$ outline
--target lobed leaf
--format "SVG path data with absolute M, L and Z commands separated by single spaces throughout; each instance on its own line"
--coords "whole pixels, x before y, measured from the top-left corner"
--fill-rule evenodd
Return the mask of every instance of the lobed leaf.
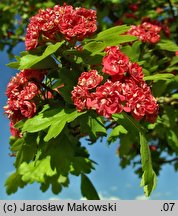
M 110 38 L 114 35 L 119 35 L 124 33 L 130 29 L 130 27 L 126 25 L 119 25 L 121 26 L 116 26 L 105 30 L 97 34 L 97 36 L 93 39 L 98 40 L 107 40 L 105 39 Z
M 157 42 L 157 46 L 160 48 L 158 49 L 165 50 L 172 52 L 176 52 L 178 50 L 178 46 L 173 41 L 165 39 L 162 39 L 158 44 Z
M 66 108 L 64 109 L 60 107 L 59 108 L 49 109 L 42 111 L 37 115 L 32 118 L 27 120 L 24 125 L 22 129 L 22 132 L 26 132 L 32 133 L 40 131 L 48 128 L 49 127 L 50 127 L 44 139 L 45 141 L 49 141 L 52 138 L 54 138 L 60 134 L 66 123 L 72 122 L 76 118 L 79 116 L 84 114 L 86 112 L 77 112 L 76 109 L 74 109 Z
M 141 160 L 143 173 L 141 182 L 141 186 L 145 187 L 144 188 L 144 192 L 146 196 L 150 196 L 151 192 L 155 189 L 156 185 L 156 175 L 152 167 L 151 155 L 147 140 L 146 141 L 145 135 L 141 132 L 139 132 L 140 140 L 140 148 Z
M 89 200 L 100 200 L 99 196 L 95 188 L 90 180 L 86 175 L 82 174 L 81 177 L 81 192 L 83 196 L 84 197 L 85 197 Z
M 53 118 L 52 124 L 51 124 L 47 134 L 44 139 L 44 141 L 48 142 L 49 140 L 58 136 L 61 132 L 66 124 L 66 123 L 70 123 L 71 122 L 81 115 L 82 115 L 86 112 L 79 112 L 76 110 L 66 109 L 66 108 L 63 110 Z
M 113 128 L 108 138 L 108 143 L 110 143 L 114 141 L 118 138 L 119 138 L 119 135 L 122 134 L 126 134 L 129 132 L 121 125 L 116 126 L 114 129 Z
M 178 56 L 174 56 L 172 59 L 171 64 L 170 62 L 170 66 L 172 66 L 178 63 Z
M 52 176 L 56 174 L 56 170 L 52 170 L 50 164 L 50 156 L 47 156 L 47 157 L 41 160 L 33 161 L 35 162 L 27 163 L 25 162 L 21 164 L 18 170 L 19 174 L 22 176 L 22 180 L 25 182 L 31 183 L 35 182 L 44 183 L 45 181 L 45 176 Z
M 26 69 L 34 67 L 41 62 L 41 64 L 36 68 L 40 67 L 42 69 L 44 63 L 45 61 L 45 69 L 47 63 L 47 69 L 51 63 L 52 64 L 54 65 L 54 61 L 52 61 L 52 58 L 48 57 L 57 51 L 62 45 L 64 42 L 65 41 L 59 42 L 53 45 L 49 45 L 42 54 L 38 55 L 34 54 L 30 54 L 30 53 L 21 57 L 20 62 L 19 70 L 20 69 Z M 44 61 L 44 62 L 41 61 L 45 60 Z
M 8 193 L 9 195 L 16 192 L 18 188 L 18 187 L 23 188 L 26 184 L 26 183 L 22 181 L 21 177 L 22 177 L 18 172 L 14 172 L 14 173 L 10 175 L 7 179 L 5 183 L 7 195 Z
M 164 73 L 166 74 L 156 74 L 148 76 L 145 76 L 144 79 L 145 81 L 150 80 L 154 80 L 152 81 L 156 82 L 160 80 L 166 80 L 173 79 L 175 76 L 174 75 L 169 73 Z

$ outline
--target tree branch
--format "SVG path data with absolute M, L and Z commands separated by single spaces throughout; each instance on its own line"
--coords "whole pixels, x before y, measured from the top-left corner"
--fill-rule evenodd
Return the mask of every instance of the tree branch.
M 177 161 L 178 161 L 178 157 L 175 157 L 175 158 L 168 160 L 160 160 L 161 164 L 170 163 Z

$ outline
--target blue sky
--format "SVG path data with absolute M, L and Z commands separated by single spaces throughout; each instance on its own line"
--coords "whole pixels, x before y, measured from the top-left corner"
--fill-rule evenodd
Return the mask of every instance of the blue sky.
M 129 167 L 123 170 L 119 167 L 119 160 L 116 154 L 117 142 L 109 147 L 106 143 L 106 139 L 102 143 L 98 141 L 95 145 L 87 146 L 91 155 L 91 158 L 97 162 L 96 169 L 89 176 L 94 184 L 102 199 L 123 199 L 127 200 L 144 199 L 143 193 L 143 189 L 139 187 L 140 183 L 140 179 L 133 173 L 132 167 Z M 9 147 L 8 140 L 10 135 L 9 130 L 9 121 L 3 114 L 3 107 L 7 101 L 4 93 L 8 82 L 13 75 L 17 72 L 5 66 L 9 61 L 7 54 L 4 52 L 0 52 L 0 74 L 1 72 L 0 81 L 0 124 L 1 128 L 0 137 L 0 150 L 1 154 L 0 161 L 0 171 L 1 175 L 0 180 L 0 199 L 10 200 L 35 199 L 41 199 L 45 200 L 50 199 L 75 199 L 77 200 L 82 198 L 80 192 L 80 178 L 71 176 L 70 180 L 71 182 L 69 188 L 65 188 L 59 195 L 54 195 L 50 189 L 44 193 L 41 192 L 38 184 L 33 184 L 28 186 L 23 189 L 19 189 L 16 193 L 10 196 L 6 194 L 4 184 L 5 180 L 14 169 L 13 166 L 14 158 L 9 156 Z M 151 195 L 150 199 L 159 200 L 164 200 L 178 199 L 178 172 L 176 173 L 171 165 L 165 165 L 162 170 L 158 179 L 157 189 Z M 15 49 L 17 56 L 23 48 L 22 44 Z M 83 145 L 87 145 L 85 141 Z

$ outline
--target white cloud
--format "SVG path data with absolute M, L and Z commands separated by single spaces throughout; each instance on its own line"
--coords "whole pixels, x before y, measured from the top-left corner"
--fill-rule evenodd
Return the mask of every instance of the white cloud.
M 120 200 L 120 198 L 115 196 L 106 196 L 100 193 L 99 194 L 100 200 Z M 79 200 L 85 200 L 87 199 L 83 197 Z
M 149 198 L 144 195 L 138 195 L 140 196 L 136 196 L 135 199 L 136 200 L 149 200 Z
M 49 200 L 62 200 L 60 198 L 56 197 L 50 197 Z
M 99 193 L 99 196 L 101 200 L 121 200 L 119 197 L 115 196 L 104 195 L 101 193 Z M 47 200 L 74 200 L 71 198 L 67 198 L 63 199 L 56 197 L 51 197 Z M 81 196 L 80 200 L 88 200 L 86 198 L 82 197 Z

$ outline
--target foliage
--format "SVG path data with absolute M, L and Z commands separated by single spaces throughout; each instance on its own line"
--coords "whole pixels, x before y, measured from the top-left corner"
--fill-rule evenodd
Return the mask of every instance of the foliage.
M 178 86 L 178 58 L 175 53 L 178 49 L 178 39 L 176 21 L 178 21 L 177 1 L 142 1 L 99 1 L 71 1 L 64 1 L 74 6 L 83 6 L 96 9 L 97 13 L 97 32 L 81 41 L 70 41 L 61 35 L 57 41 L 45 40 L 33 49 L 21 53 L 14 62 L 10 62 L 8 66 L 22 71 L 11 81 L 14 86 L 14 80 L 26 79 L 23 83 L 18 84 L 17 91 L 27 91 L 28 82 L 36 91 L 24 106 L 23 102 L 25 97 L 21 98 L 16 96 L 15 100 L 19 102 L 21 108 L 15 110 L 13 115 L 8 112 L 10 104 L 5 107 L 5 112 L 13 123 L 11 127 L 12 136 L 10 140 L 11 151 L 16 157 L 14 165 L 16 170 L 5 182 L 8 194 L 16 192 L 19 187 L 23 187 L 29 183 L 37 182 L 41 185 L 40 189 L 44 192 L 51 186 L 53 193 L 57 194 L 65 187 L 69 186 L 69 175 L 81 176 L 81 194 L 88 199 L 99 199 L 97 192 L 87 175 L 95 168 L 95 162 L 91 159 L 86 147 L 82 145 L 81 138 L 86 136 L 93 145 L 103 136 L 107 136 L 109 145 L 119 140 L 118 155 L 120 159 L 120 166 L 124 168 L 129 165 L 133 165 L 133 169 L 141 178 L 141 184 L 144 188 L 145 195 L 149 196 L 156 186 L 156 177 L 165 163 L 171 163 L 177 171 L 178 167 Z M 90 103 L 93 99 L 92 95 L 97 96 L 102 84 L 108 83 L 113 79 L 115 70 L 103 70 L 109 57 L 115 51 L 119 58 L 124 56 L 125 60 L 129 65 L 136 62 L 138 71 L 142 68 L 144 77 L 140 73 L 139 82 L 143 83 L 146 81 L 148 86 L 151 86 L 152 93 L 155 99 L 159 106 L 158 113 L 152 112 L 139 116 L 130 111 L 130 106 L 126 107 L 127 101 L 121 101 L 121 105 L 125 106 L 125 110 L 114 112 L 102 113 L 98 104 Z M 63 1 L 39 1 L 36 5 L 33 0 L 14 2 L 2 0 L 0 8 L 1 13 L 0 18 L 2 24 L 1 33 L 4 36 L 0 39 L 2 51 L 8 44 L 9 54 L 19 41 L 25 41 L 25 26 L 28 18 L 37 13 L 38 9 L 52 7 L 56 4 L 63 4 Z M 158 41 L 151 43 L 137 39 L 138 35 L 127 33 L 132 25 L 140 25 L 145 20 L 160 29 L 156 34 Z M 96 77 L 95 84 L 92 80 L 92 87 L 86 82 L 89 89 L 85 89 L 86 101 L 77 97 L 77 88 L 83 89 L 83 83 L 88 75 Z M 118 78 L 117 83 L 124 82 L 129 77 L 125 70 L 123 74 L 119 70 L 119 75 L 123 75 L 122 79 Z M 27 113 L 23 111 L 28 104 L 33 111 Z M 13 92 L 6 91 L 7 96 L 11 99 Z M 111 48 L 105 47 L 117 47 L 118 51 Z M 4 20 L 3 14 L 8 18 Z M 29 71 L 35 75 L 29 75 Z M 109 107 L 113 105 L 113 100 Z M 83 74 L 84 70 L 87 74 Z

